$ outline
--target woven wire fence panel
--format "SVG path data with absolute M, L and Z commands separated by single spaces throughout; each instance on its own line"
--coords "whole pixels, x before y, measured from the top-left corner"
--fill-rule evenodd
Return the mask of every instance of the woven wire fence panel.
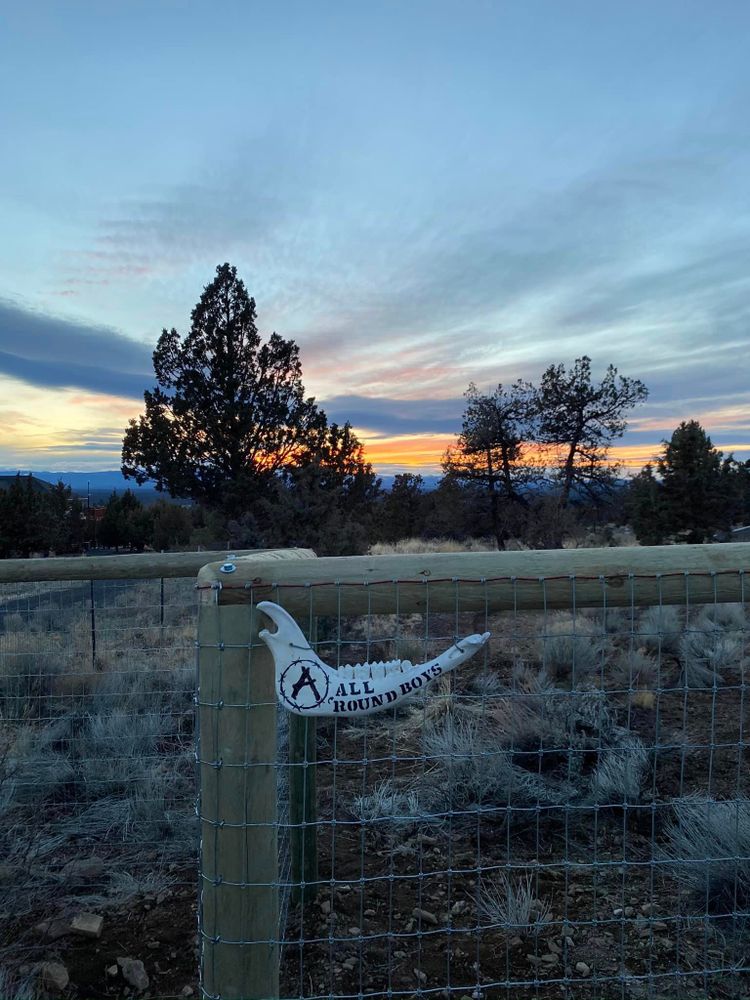
M 574 579 L 568 611 L 429 612 L 410 614 L 319 617 L 311 646 L 331 666 L 401 657 L 417 663 L 434 657 L 461 636 L 490 630 L 490 644 L 473 659 L 389 709 L 368 717 L 320 718 L 315 724 L 315 753 L 290 765 L 283 742 L 276 748 L 278 776 L 300 765 L 315 788 L 318 879 L 301 885 L 290 882 L 288 863 L 280 864 L 281 932 L 266 928 L 260 940 L 280 945 L 280 996 L 301 998 L 413 996 L 580 998 L 745 997 L 750 989 L 750 803 L 746 734 L 750 607 L 745 603 L 693 603 L 687 578 L 682 605 L 608 607 L 604 590 L 600 607 L 577 608 Z M 295 825 L 280 813 L 279 840 L 287 846 Z M 313 610 L 297 619 L 308 635 Z M 461 607 L 461 582 L 456 582 L 456 609 Z
M 63 964 L 69 979 L 66 995 L 89 998 L 122 995 L 139 981 L 142 996 L 185 996 L 187 987 L 197 992 L 195 899 L 198 838 L 195 811 L 194 715 L 196 602 L 193 580 L 153 580 L 5 584 L 0 587 L 0 868 L 0 995 L 4 998 L 43 996 L 45 987 L 55 988 L 55 972 L 46 972 L 39 963 Z M 144 969 L 126 972 L 117 958 L 141 960 Z

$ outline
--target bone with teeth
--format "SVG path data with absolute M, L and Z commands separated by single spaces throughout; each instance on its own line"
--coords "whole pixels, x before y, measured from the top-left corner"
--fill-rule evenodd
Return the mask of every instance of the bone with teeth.
M 490 633 L 474 634 L 457 641 L 437 657 L 424 663 L 414 665 L 408 660 L 395 660 L 342 666 L 337 669 L 323 663 L 308 643 L 294 619 L 281 607 L 271 602 L 261 602 L 256 606 L 276 624 L 276 631 L 272 633 L 265 629 L 258 634 L 271 651 L 275 665 L 275 683 L 278 700 L 287 710 L 300 715 L 332 716 L 337 714 L 352 715 L 365 715 L 396 704 L 429 682 L 465 662 L 486 644 Z

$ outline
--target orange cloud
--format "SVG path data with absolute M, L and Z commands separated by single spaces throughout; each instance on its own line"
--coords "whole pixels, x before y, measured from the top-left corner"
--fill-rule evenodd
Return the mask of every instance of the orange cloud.
M 436 473 L 441 471 L 440 463 L 443 455 L 449 446 L 455 444 L 455 435 L 419 435 L 388 437 L 384 438 L 369 436 L 367 432 L 357 432 L 363 442 L 366 457 L 375 468 L 392 467 Z
M 356 431 L 364 445 L 365 454 L 376 470 L 386 471 L 401 470 L 407 471 L 418 470 L 430 473 L 441 473 L 441 460 L 447 448 L 457 443 L 454 435 L 418 435 L 387 437 L 374 436 L 370 431 Z M 633 445 L 624 444 L 613 446 L 610 450 L 610 458 L 613 463 L 620 464 L 626 473 L 638 472 L 646 463 L 654 461 L 661 448 L 660 441 L 656 440 L 648 443 Z M 724 454 L 750 452 L 750 444 L 715 444 Z

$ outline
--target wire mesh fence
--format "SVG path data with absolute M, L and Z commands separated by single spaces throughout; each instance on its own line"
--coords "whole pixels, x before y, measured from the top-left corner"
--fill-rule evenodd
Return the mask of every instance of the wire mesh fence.
M 202 695 L 202 765 L 212 771 L 212 803 L 204 802 L 202 977 L 204 997 L 273 995 L 312 998 L 420 996 L 579 998 L 745 997 L 750 987 L 750 802 L 746 737 L 749 618 L 742 571 L 731 578 L 737 601 L 718 600 L 728 582 L 710 574 L 679 575 L 682 600 L 675 604 L 675 581 L 656 576 L 647 581 L 656 600 L 641 607 L 634 576 L 621 585 L 618 607 L 611 607 L 603 578 L 599 603 L 578 601 L 578 578 L 569 578 L 569 609 L 545 608 L 548 580 L 537 578 L 538 610 L 496 611 L 476 599 L 484 580 L 425 581 L 422 608 L 415 614 L 397 580 L 387 581 L 393 613 L 381 613 L 372 585 L 357 614 L 331 614 L 333 581 L 323 613 L 318 613 L 315 588 L 277 586 L 230 610 L 247 628 L 242 640 L 227 617 L 221 625 L 219 592 L 201 614 L 217 624 L 201 638 L 201 654 L 210 653 L 215 687 Z M 469 633 L 490 631 L 490 643 L 477 657 L 374 716 L 291 719 L 291 727 L 304 726 L 306 740 L 253 746 L 237 743 L 237 757 L 219 759 L 220 725 L 223 671 L 242 661 L 269 681 L 261 692 L 232 692 L 234 708 L 252 721 L 277 712 L 272 663 L 251 625 L 254 599 L 288 603 L 293 593 L 296 616 L 316 654 L 331 667 L 400 658 L 423 663 Z M 235 865 L 227 880 L 221 834 L 234 773 L 248 792 L 240 814 L 233 810 Z M 291 813 L 254 812 L 253 796 L 286 776 L 291 789 Z M 220 904 L 224 880 L 245 896 L 248 920 L 229 921 Z M 249 959 L 238 993 L 221 969 L 232 949 Z M 265 993 L 258 981 L 258 955 L 277 965 L 278 982 Z M 254 923 L 251 910 L 265 891 L 279 904 Z M 274 862 L 277 843 L 291 844 L 291 865 Z M 432 611 L 430 593 L 443 595 Z
M 144 996 L 185 996 L 188 988 L 198 995 L 196 964 L 195 876 L 198 836 L 195 813 L 194 716 L 196 603 L 193 579 L 146 579 L 0 584 L 0 947 L 0 995 L 5 1000 L 46 996 L 49 990 L 87 998 L 121 994 L 138 982 Z M 117 958 L 132 960 L 126 975 Z
M 535 604 L 529 609 L 527 582 L 513 578 L 501 612 L 490 579 L 425 579 L 415 602 L 413 580 L 364 587 L 329 583 L 325 602 L 316 587 L 239 588 L 240 603 L 223 605 L 232 590 L 208 592 L 198 620 L 192 579 L 2 584 L 0 588 L 0 895 L 0 997 L 33 1000 L 57 989 L 72 997 L 289 997 L 446 996 L 484 998 L 744 997 L 750 982 L 750 807 L 747 738 L 748 606 L 744 574 L 740 572 L 619 579 L 615 608 L 607 581 L 565 577 L 565 595 L 551 578 L 534 576 Z M 471 660 L 381 712 L 365 717 L 302 718 L 278 707 L 272 660 L 257 631 L 269 623 L 254 606 L 262 598 L 290 606 L 313 651 L 332 667 L 392 658 L 424 662 L 469 633 L 490 631 L 490 643 Z M 203 778 L 196 822 L 195 754 Z M 195 698 L 196 626 L 202 685 Z M 259 974 L 271 976 L 272 990 L 256 989 Z M 195 700 L 202 729 L 196 741 Z

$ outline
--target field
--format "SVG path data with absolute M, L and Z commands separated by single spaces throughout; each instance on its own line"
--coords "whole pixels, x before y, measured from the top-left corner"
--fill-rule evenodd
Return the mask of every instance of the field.
M 750 807 L 747 784 L 747 609 L 734 604 L 702 607 L 484 616 L 409 616 L 319 621 L 320 655 L 330 662 L 405 656 L 418 663 L 469 632 L 491 630 L 490 650 L 396 711 L 362 720 L 320 721 L 317 732 L 318 840 L 321 879 L 316 898 L 283 908 L 282 996 L 441 995 L 480 997 L 740 997 L 748 994 Z M 0 696 L 2 707 L 2 974 L 0 995 L 10 1000 L 56 995 L 73 998 L 198 996 L 193 703 L 195 616 L 191 581 L 133 583 L 5 586 L 0 602 Z M 287 770 L 280 740 L 279 773 Z M 104 918 L 88 925 L 81 914 Z

